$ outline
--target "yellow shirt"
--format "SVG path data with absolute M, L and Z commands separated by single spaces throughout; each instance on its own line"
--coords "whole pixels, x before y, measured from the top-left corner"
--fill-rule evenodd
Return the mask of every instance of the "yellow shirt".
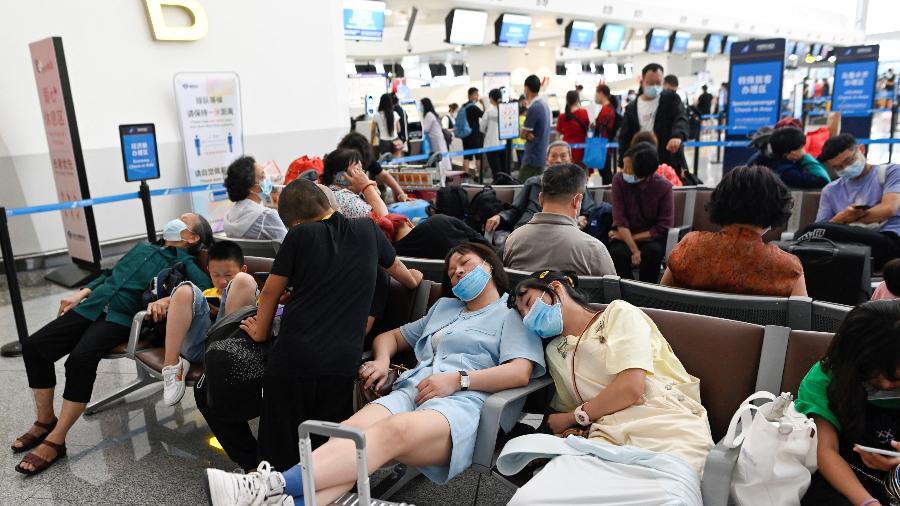
M 650 317 L 636 307 L 619 299 L 609 305 L 602 316 L 586 329 L 578 346 L 577 354 L 573 354 L 578 336 L 562 336 L 555 338 L 546 348 L 547 364 L 557 389 L 550 407 L 560 412 L 569 412 L 582 403 L 595 397 L 614 380 L 617 374 L 628 369 L 642 369 L 647 372 L 644 393 L 638 402 L 622 410 L 601 417 L 592 424 L 589 437 L 620 445 L 632 445 L 654 451 L 674 454 L 683 458 L 700 473 L 709 450 L 713 445 L 705 409 L 700 402 L 699 380 L 688 373 Z M 572 380 L 573 358 L 576 382 L 580 398 L 576 393 Z

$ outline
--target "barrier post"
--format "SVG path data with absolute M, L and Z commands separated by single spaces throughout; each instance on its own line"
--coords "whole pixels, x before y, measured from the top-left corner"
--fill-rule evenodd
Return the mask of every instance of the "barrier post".
M 699 145 L 694 147 L 693 168 L 693 172 L 695 176 L 699 177 L 699 157 L 700 149 Z M 699 141 L 699 135 L 697 140 Z
M 157 239 L 152 209 L 150 190 L 145 180 L 141 180 L 139 191 L 139 195 L 142 203 L 145 221 L 147 232 L 148 242 L 155 243 Z
M 0 355 L 7 357 L 13 357 L 21 355 L 21 341 L 28 336 L 24 309 L 16 272 L 5 206 L 0 208 L 0 251 L 2 255 L 14 319 L 19 340 L 0 346 Z

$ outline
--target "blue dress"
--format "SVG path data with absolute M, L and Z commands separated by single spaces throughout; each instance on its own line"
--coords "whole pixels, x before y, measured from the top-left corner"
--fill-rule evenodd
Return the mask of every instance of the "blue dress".
M 419 406 L 415 404 L 418 384 L 434 373 L 479 370 L 494 367 L 517 358 L 523 358 L 533 362 L 532 378 L 539 377 L 545 374 L 544 354 L 540 338 L 525 328 L 521 317 L 515 310 L 507 308 L 507 295 L 503 294 L 497 301 L 478 311 L 466 313 L 464 302 L 454 298 L 441 298 L 424 317 L 400 328 L 401 334 L 414 350 L 418 362 L 417 366 L 401 375 L 394 384 L 392 393 L 373 402 L 382 405 L 394 414 L 425 410 L 433 410 L 443 414 L 450 426 L 452 447 L 449 465 L 431 466 L 421 469 L 422 473 L 434 482 L 443 484 L 471 466 L 481 411 L 489 393 L 477 391 L 458 391 L 447 397 L 430 399 Z M 441 336 L 435 347 L 432 338 L 440 330 Z

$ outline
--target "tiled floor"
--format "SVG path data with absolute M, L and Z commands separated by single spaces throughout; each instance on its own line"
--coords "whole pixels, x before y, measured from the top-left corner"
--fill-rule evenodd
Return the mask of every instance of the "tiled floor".
M 68 456 L 39 476 L 27 478 L 13 470 L 21 457 L 4 448 L 26 429 L 34 419 L 33 403 L 27 384 L 23 362 L 20 358 L 0 358 L 0 445 L 0 506 L 15 505 L 196 505 L 207 504 L 202 482 L 205 467 L 235 468 L 224 453 L 207 445 L 211 434 L 189 391 L 178 407 L 162 406 L 159 387 L 151 386 L 129 398 L 128 402 L 80 420 L 71 431 L 68 442 Z M 436 486 L 420 476 L 392 499 L 422 505 L 449 505 L 472 504 L 478 476 L 468 471 L 445 486 Z M 121 359 L 101 363 L 93 397 L 97 399 L 135 379 L 133 362 Z M 33 297 L 24 304 L 29 328 L 33 332 L 55 315 L 60 293 Z M 501 505 L 507 503 L 512 494 L 492 479 L 482 479 L 478 505 Z M 0 344 L 16 338 L 10 305 L 0 306 Z M 60 386 L 64 381 L 64 370 L 61 362 L 56 366 Z M 61 392 L 57 392 L 56 407 L 61 403 Z

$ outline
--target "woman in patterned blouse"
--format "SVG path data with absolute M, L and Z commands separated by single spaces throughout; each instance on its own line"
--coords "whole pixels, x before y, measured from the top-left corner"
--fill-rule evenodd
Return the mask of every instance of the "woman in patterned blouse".
M 807 295 L 802 265 L 797 257 L 781 250 L 776 245 L 763 243 L 762 237 L 770 228 L 783 225 L 790 216 L 793 203 L 789 190 L 769 169 L 759 166 L 741 166 L 730 171 L 714 190 L 707 208 L 712 222 L 723 227 L 717 232 L 690 232 L 672 251 L 660 284 L 691 289 L 738 294 L 778 296 Z
M 386 216 L 388 212 L 387 208 L 381 197 L 376 183 L 369 179 L 362 167 L 359 155 L 354 149 L 339 148 L 326 155 L 324 160 L 323 183 L 331 188 L 339 206 L 336 210 L 349 219 L 369 217 L 371 212 L 379 216 Z

